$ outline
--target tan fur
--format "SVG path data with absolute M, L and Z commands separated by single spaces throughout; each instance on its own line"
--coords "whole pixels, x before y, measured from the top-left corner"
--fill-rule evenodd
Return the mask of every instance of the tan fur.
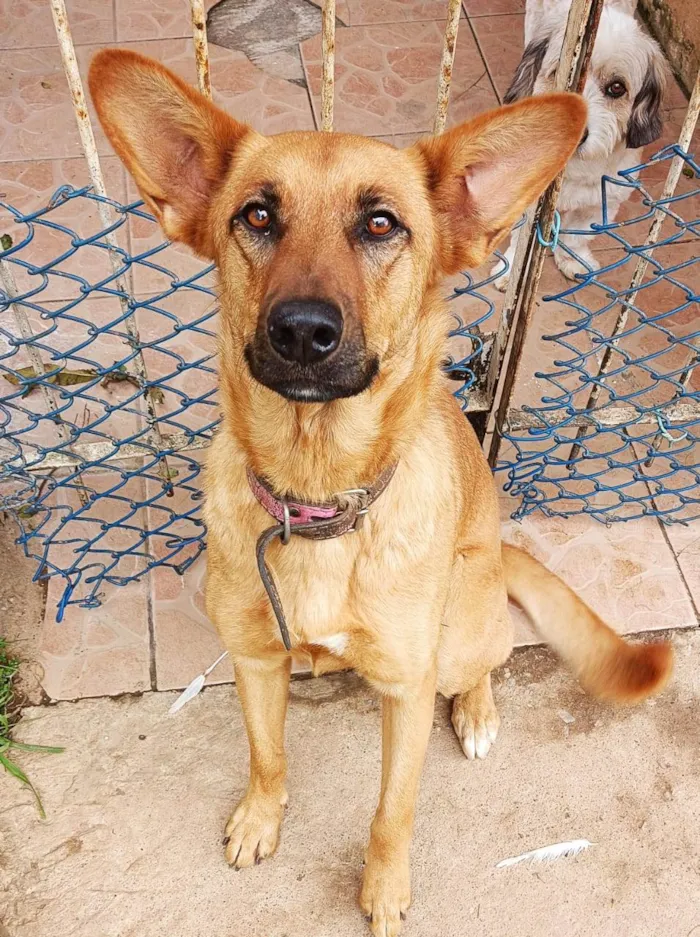
M 585 106 L 576 95 L 552 95 L 501 109 L 403 152 L 374 140 L 337 134 L 292 133 L 266 139 L 223 114 L 157 64 L 132 53 L 109 49 L 95 56 L 89 85 L 104 128 L 167 232 L 216 260 L 220 273 L 222 426 L 209 452 L 206 476 L 206 518 L 209 530 L 207 608 L 233 658 L 251 749 L 250 787 L 227 827 L 227 860 L 240 869 L 275 851 L 286 796 L 283 736 L 290 665 L 255 564 L 255 541 L 271 521 L 245 482 L 247 465 L 266 477 L 275 489 L 308 500 L 325 500 L 345 489 L 372 483 L 382 469 L 396 461 L 396 474 L 360 530 L 337 540 L 274 542 L 268 552 L 296 650 L 312 658 L 316 672 L 353 667 L 383 695 L 383 754 L 380 802 L 372 825 L 360 902 L 376 935 L 395 936 L 410 899 L 408 856 L 416 794 L 431 724 L 436 689 L 454 699 L 453 723 L 468 757 L 485 754 L 499 726 L 488 675 L 510 655 L 513 630 L 506 607 L 510 590 L 591 691 L 615 699 L 641 698 L 661 686 L 671 667 L 665 646 L 629 648 L 555 577 L 526 555 L 501 546 L 495 486 L 479 445 L 439 369 L 447 327 L 439 286 L 443 274 L 482 261 L 564 164 L 578 142 L 585 122 Z M 319 403 L 294 403 L 253 379 L 243 354 L 274 300 L 298 296 L 337 301 L 349 335 L 361 334 L 380 367 L 368 391 Z M 374 190 L 411 232 L 368 251 L 355 237 L 358 191 Z M 252 238 L 230 219 L 270 184 L 278 194 L 281 234 L 274 243 Z M 335 641 L 343 656 L 329 652 Z

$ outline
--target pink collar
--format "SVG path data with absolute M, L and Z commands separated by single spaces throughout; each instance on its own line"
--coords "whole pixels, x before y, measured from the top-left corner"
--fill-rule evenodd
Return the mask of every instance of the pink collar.
M 252 492 L 263 508 L 273 517 L 281 523 L 285 523 L 285 502 L 288 509 L 289 522 L 291 526 L 307 523 L 311 521 L 331 519 L 341 513 L 341 509 L 337 503 L 326 503 L 303 502 L 281 498 L 275 495 L 266 483 L 255 474 L 249 467 L 247 473 L 248 482 Z

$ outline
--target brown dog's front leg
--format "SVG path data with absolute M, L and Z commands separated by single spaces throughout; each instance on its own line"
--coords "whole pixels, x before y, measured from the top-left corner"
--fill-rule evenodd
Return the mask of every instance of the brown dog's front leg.
M 394 937 L 399 933 L 402 918 L 410 903 L 409 852 L 417 793 L 433 717 L 435 701 L 436 674 L 433 669 L 418 686 L 403 689 L 400 695 L 383 697 L 383 737 L 382 782 L 379 805 L 372 824 L 360 899 L 360 906 L 370 918 L 372 932 L 378 937 Z
M 226 860 L 237 869 L 250 866 L 273 854 L 277 846 L 284 807 L 288 801 L 285 787 L 286 761 L 284 750 L 284 728 L 287 706 L 291 658 L 279 656 L 271 660 L 235 661 L 236 682 L 245 720 L 250 748 L 250 779 L 246 794 L 234 812 L 226 828 Z

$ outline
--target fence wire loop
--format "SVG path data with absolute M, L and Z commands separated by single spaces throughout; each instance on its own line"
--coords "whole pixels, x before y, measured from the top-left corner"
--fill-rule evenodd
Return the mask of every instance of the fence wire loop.
M 671 443 L 675 443 L 680 442 L 688 438 L 688 431 L 679 432 L 675 437 L 670 433 L 664 421 L 663 417 L 660 413 L 656 413 L 655 415 L 660 434 Z
M 559 212 L 555 209 L 550 234 L 550 239 L 546 240 L 543 236 L 539 221 L 536 230 L 538 242 L 545 248 L 550 248 L 553 252 L 558 247 L 561 224 L 561 218 Z

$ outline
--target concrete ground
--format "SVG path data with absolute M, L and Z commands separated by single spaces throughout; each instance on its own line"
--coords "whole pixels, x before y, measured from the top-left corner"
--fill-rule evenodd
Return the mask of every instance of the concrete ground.
M 290 801 L 278 855 L 255 869 L 235 874 L 224 862 L 221 841 L 225 820 L 246 782 L 247 749 L 240 708 L 233 687 L 211 687 L 174 717 L 166 715 L 174 693 L 153 693 L 28 708 L 17 733 L 22 740 L 66 745 L 66 754 L 31 758 L 31 775 L 44 800 L 48 819 L 41 823 L 29 793 L 8 777 L 0 777 L 0 886 L 2 917 L 11 937 L 354 937 L 369 932 L 355 904 L 366 836 L 379 786 L 379 705 L 365 685 L 351 674 L 293 682 L 288 727 Z M 700 934 L 700 723 L 698 719 L 700 633 L 676 631 L 677 671 L 672 684 L 659 699 L 634 710 L 613 710 L 589 701 L 549 653 L 537 647 L 519 650 L 497 678 L 495 694 L 504 721 L 499 741 L 484 763 L 466 762 L 450 729 L 447 704 L 439 701 L 422 787 L 413 852 L 414 904 L 405 926 L 405 937 L 451 935 L 618 937 L 683 937 Z M 497 861 L 540 845 L 582 837 L 597 844 L 584 855 L 548 866 L 495 870 Z

